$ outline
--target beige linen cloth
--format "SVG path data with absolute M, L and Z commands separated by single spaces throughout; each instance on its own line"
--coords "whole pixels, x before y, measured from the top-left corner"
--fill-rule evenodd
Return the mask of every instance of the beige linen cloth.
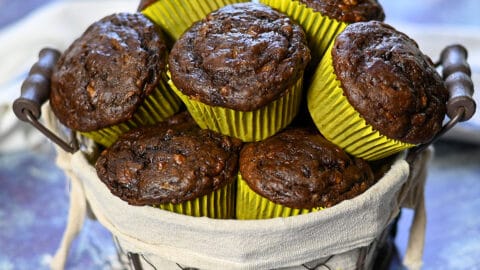
M 132 206 L 112 195 L 106 186 L 98 179 L 95 169 L 80 150 L 73 155 L 58 149 L 57 165 L 66 173 L 71 182 L 70 208 L 67 227 L 60 247 L 51 264 L 52 269 L 63 269 L 71 242 L 81 229 L 87 210 L 87 202 L 99 222 L 112 233 L 117 240 L 122 250 L 140 254 L 143 269 L 178 269 L 189 266 L 201 269 L 303 269 L 324 263 L 331 269 L 358 269 L 359 256 L 365 254 L 364 266 L 372 265 L 375 247 L 385 229 L 398 214 L 401 207 L 413 208 L 415 212 L 407 252 L 403 262 L 410 269 L 420 269 L 424 243 L 425 221 L 424 195 L 423 188 L 425 183 L 426 165 L 431 155 L 431 150 L 426 151 L 416 159 L 412 168 L 403 158 L 399 158 L 381 180 L 360 196 L 319 212 L 294 217 L 244 221 L 234 220 L 218 220 L 206 218 L 196 218 L 177 214 L 150 207 Z M 47 105 L 44 114 L 51 128 L 55 130 L 55 120 Z

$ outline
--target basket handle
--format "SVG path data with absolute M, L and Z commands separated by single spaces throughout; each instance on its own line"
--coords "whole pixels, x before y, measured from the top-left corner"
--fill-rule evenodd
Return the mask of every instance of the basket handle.
M 442 75 L 449 93 L 449 99 L 446 105 L 447 107 L 447 116 L 449 117 L 449 121 L 444 125 L 438 134 L 429 142 L 410 149 L 406 160 L 411 163 L 419 153 L 425 149 L 458 123 L 469 120 L 474 114 L 476 110 L 476 104 L 473 98 L 474 86 L 471 77 L 471 70 L 467 61 L 468 53 L 463 45 L 455 44 L 446 47 L 441 51 L 440 60 L 435 64 L 438 66 L 442 66 Z
M 443 67 L 442 75 L 450 95 L 447 105 L 447 114 L 451 120 L 456 117 L 454 116 L 460 115 L 459 122 L 467 121 L 474 115 L 476 108 L 476 104 L 472 97 L 474 92 L 474 88 L 471 76 L 471 70 L 467 60 L 468 54 L 466 49 L 461 45 L 456 44 L 449 46 L 442 51 L 440 58 L 440 62 Z
M 32 67 L 29 72 L 28 76 L 23 83 L 21 87 L 21 96 L 14 101 L 12 108 L 16 116 L 21 120 L 30 123 L 47 137 L 67 152 L 75 153 L 79 148 L 72 131 L 70 142 L 66 142 L 43 125 L 39 120 L 41 116 L 41 106 L 49 99 L 50 91 L 50 80 L 55 64 L 60 56 L 60 52 L 57 50 L 49 48 L 44 48 L 39 53 L 39 59 Z

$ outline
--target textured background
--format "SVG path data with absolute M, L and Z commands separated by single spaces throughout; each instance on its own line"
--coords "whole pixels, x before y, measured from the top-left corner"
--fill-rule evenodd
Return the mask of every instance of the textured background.
M 33 147 L 26 149 L 19 148 L 15 151 L 0 151 L 0 270 L 19 269 L 46 269 L 49 259 L 58 246 L 66 221 L 68 206 L 68 184 L 63 173 L 54 164 L 55 154 L 51 144 L 43 139 Z M 424 261 L 424 269 L 480 269 L 480 196 L 480 145 L 448 140 L 437 143 L 435 156 L 430 166 L 426 189 L 426 199 L 428 220 Z M 422 26 L 440 26 L 472 28 L 480 28 L 480 20 L 477 15 L 480 10 L 480 0 L 428 0 L 422 1 L 406 0 L 404 1 L 381 1 L 387 13 L 387 21 L 394 23 L 405 23 Z M 68 259 L 67 269 L 121 269 L 109 234 L 95 221 L 87 220 L 84 229 L 74 243 Z M 0 0 L 0 27 L 5 28 L 38 7 L 54 0 L 33 0 L 11 1 Z M 397 243 L 402 254 L 406 247 L 407 235 L 412 216 L 410 210 L 404 210 L 400 221 Z M 402 268 L 396 264 L 391 269 Z M 478 68 L 478 63 L 474 63 L 473 68 Z

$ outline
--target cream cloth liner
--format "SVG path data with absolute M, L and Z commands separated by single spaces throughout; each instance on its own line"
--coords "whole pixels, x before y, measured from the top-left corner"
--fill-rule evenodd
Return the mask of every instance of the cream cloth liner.
M 71 243 L 81 229 L 87 210 L 87 201 L 99 222 L 115 236 L 124 250 L 140 254 L 149 263 L 142 263 L 145 270 L 151 263 L 161 269 L 179 269 L 178 264 L 203 269 L 271 269 L 276 268 L 305 269 L 302 264 L 318 261 L 335 254 L 328 266 L 334 269 L 354 269 L 361 248 L 371 245 L 398 214 L 401 207 L 413 208 L 415 213 L 404 263 L 410 269 L 420 269 L 423 252 L 425 225 L 424 190 L 427 163 L 431 155 L 431 150 L 426 151 L 417 158 L 411 171 L 408 163 L 403 159 L 398 159 L 384 177 L 362 195 L 319 212 L 287 218 L 243 221 L 235 220 L 217 220 L 206 218 L 194 218 L 150 207 L 131 206 L 113 195 L 98 178 L 95 170 L 80 151 L 72 155 L 58 149 L 57 163 L 71 181 L 71 191 L 68 223 L 60 246 L 51 263 L 51 269 L 63 269 Z

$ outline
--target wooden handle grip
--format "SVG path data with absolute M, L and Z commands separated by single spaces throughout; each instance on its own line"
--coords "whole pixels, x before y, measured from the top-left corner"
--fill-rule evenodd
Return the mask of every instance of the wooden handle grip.
M 470 119 L 474 114 L 476 109 L 476 105 L 473 99 L 474 88 L 471 76 L 471 70 L 467 60 L 468 55 L 466 49 L 460 45 L 452 45 L 445 48 L 442 52 L 440 58 L 440 62 L 443 68 L 442 74 L 447 88 L 450 94 L 449 100 L 447 103 L 447 114 L 450 119 L 456 116 L 460 109 L 464 110 L 463 116 L 458 121 L 465 121 Z
M 60 56 L 60 52 L 54 49 L 47 48 L 40 50 L 39 59 L 32 67 L 29 72 L 28 76 L 24 81 L 21 87 L 21 96 L 14 101 L 13 106 L 14 112 L 19 119 L 23 121 L 28 121 L 27 117 L 29 114 L 37 119 L 39 119 L 41 115 L 41 106 L 49 99 L 50 89 L 50 78 L 55 64 Z

